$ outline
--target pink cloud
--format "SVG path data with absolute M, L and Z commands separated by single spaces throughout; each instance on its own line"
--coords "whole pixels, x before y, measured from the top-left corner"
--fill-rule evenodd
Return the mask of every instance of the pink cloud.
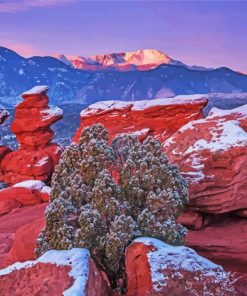
M 0 0 L 0 12 L 4 12 L 8 13 L 13 12 L 17 12 L 24 11 L 31 8 L 36 7 L 43 7 L 50 6 L 70 4 L 73 2 L 77 2 L 79 0 Z
M 47 54 L 48 53 L 43 50 L 35 47 L 26 43 L 12 41 L 10 40 L 1 40 L 1 46 L 7 47 L 8 48 L 16 52 L 20 55 L 26 57 L 30 57 L 36 55 L 42 56 L 47 55 Z

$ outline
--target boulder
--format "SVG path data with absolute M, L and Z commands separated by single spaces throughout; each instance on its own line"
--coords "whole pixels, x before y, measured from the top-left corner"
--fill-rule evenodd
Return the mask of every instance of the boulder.
M 81 134 L 83 128 L 94 123 L 101 123 L 108 129 L 110 136 L 110 140 L 120 133 L 130 133 L 138 135 L 142 139 L 149 135 L 151 135 L 160 140 L 163 141 L 169 137 L 181 127 L 185 124 L 192 120 L 202 118 L 204 117 L 202 110 L 207 104 L 207 99 L 200 95 L 189 95 L 187 96 L 178 96 L 174 98 L 169 98 L 131 102 L 115 101 L 111 101 L 99 102 L 91 105 L 86 109 L 81 112 L 81 125 L 74 137 L 74 141 L 77 142 Z
M 29 260 L 34 260 L 35 258 L 36 240 L 44 226 L 45 226 L 45 219 L 46 218 L 42 217 L 32 221 L 32 222 L 18 228 L 15 234 L 14 240 L 12 245 L 9 251 L 6 256 L 3 266 L 8 266 L 16 262 L 23 262 Z
M 247 105 L 231 110 L 221 110 L 213 108 L 208 117 L 204 119 L 196 120 L 192 121 L 181 128 L 171 137 L 165 141 L 163 147 L 170 161 L 178 165 L 183 175 L 189 183 L 190 201 L 189 205 L 195 210 L 207 213 L 211 213 L 218 214 L 247 208 L 247 201 L 246 197 L 247 189 L 247 184 L 246 180 L 247 170 Z
M 32 205 L 43 202 L 49 201 L 50 187 L 41 181 L 35 180 L 30 180 L 15 184 L 14 186 L 10 187 L 0 190 L 0 214 L 6 213 L 18 207 L 23 206 L 27 206 Z
M 6 183 L 13 184 L 27 180 L 32 179 L 45 181 L 49 181 L 54 168 L 57 163 L 62 152 L 62 148 L 60 146 L 51 143 L 54 133 L 51 129 L 50 126 L 62 118 L 63 114 L 63 111 L 57 107 L 51 107 L 48 105 L 49 99 L 47 95 L 48 87 L 46 86 L 37 86 L 22 94 L 24 100 L 16 107 L 15 118 L 11 125 L 12 132 L 16 134 L 16 138 L 20 145 L 20 149 L 7 154 L 2 161 L 1 166 L 4 176 L 3 178 Z
M 10 266 L 5 269 L 0 270 L 0 283 L 2 295 L 14 295 L 18 296 L 25 295 L 41 295 L 54 296 L 67 295 L 104 296 L 108 295 L 108 287 L 101 274 L 96 267 L 94 263 L 90 258 L 89 251 L 86 249 L 75 248 L 70 250 L 60 250 L 62 251 L 53 250 L 49 251 L 34 261 L 27 261 L 23 263 L 17 263 Z
M 226 295 L 247 295 L 243 293 L 243 286 L 239 287 L 236 282 L 239 280 L 229 273 L 225 272 L 223 268 L 200 256 L 196 252 L 189 248 L 182 246 L 171 246 L 156 239 L 150 238 L 138 238 L 127 248 L 126 252 L 127 292 L 127 296 L 146 296 L 150 295 L 157 296 L 167 295 L 171 296 L 210 295 L 219 296 Z M 245 291 L 247 294 L 246 286 Z
M 34 223 L 37 225 L 35 221 L 40 219 L 44 219 L 44 214 L 47 203 L 37 204 L 32 206 L 20 207 L 16 208 L 10 212 L 4 215 L 0 215 L 0 267 L 6 266 L 5 260 L 7 263 L 7 258 L 13 258 L 12 256 L 8 255 L 13 245 L 16 238 L 20 242 L 19 237 L 25 237 L 24 243 L 27 249 L 24 250 L 26 254 L 33 254 L 33 243 L 35 239 L 31 231 L 37 229 L 36 227 L 32 228 L 32 226 L 26 228 L 30 230 L 28 234 L 25 231 L 21 230 L 18 235 L 16 235 L 17 231 L 26 225 Z M 19 261 L 22 259 L 20 252 L 14 254 L 18 254 L 18 259 L 15 260 Z M 16 243 L 15 246 L 20 245 L 22 243 Z M 32 259 L 32 255 L 31 258 L 24 258 L 26 259 Z

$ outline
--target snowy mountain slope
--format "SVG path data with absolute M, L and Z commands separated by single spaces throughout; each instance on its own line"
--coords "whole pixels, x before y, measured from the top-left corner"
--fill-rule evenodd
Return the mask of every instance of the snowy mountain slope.
M 167 55 L 160 51 L 155 49 L 145 49 L 129 52 L 125 52 L 115 53 L 96 55 L 89 57 L 75 56 L 60 54 L 53 56 L 66 64 L 72 67 L 77 69 L 92 70 L 111 70 L 122 71 L 139 70 L 141 71 L 153 69 L 163 64 L 177 65 L 185 67 L 189 69 L 196 70 L 207 70 L 207 68 L 199 66 L 188 66 L 181 62 L 173 59 Z
M 34 57 L 26 59 L 6 48 L 0 47 L 0 105 L 9 108 L 17 103 L 21 93 L 30 88 L 36 85 L 48 85 L 50 89 L 49 94 L 52 104 L 60 105 L 65 103 L 90 104 L 99 101 L 116 99 L 130 101 L 134 100 L 151 99 L 163 97 L 169 97 L 181 94 L 193 94 L 197 93 L 201 94 L 218 92 L 223 93 L 236 93 L 247 92 L 247 76 L 233 71 L 227 68 L 220 68 L 213 70 L 192 70 L 182 66 L 175 65 L 163 64 L 152 70 L 141 71 L 135 70 L 126 72 L 116 71 L 88 71 L 75 69 L 52 57 Z

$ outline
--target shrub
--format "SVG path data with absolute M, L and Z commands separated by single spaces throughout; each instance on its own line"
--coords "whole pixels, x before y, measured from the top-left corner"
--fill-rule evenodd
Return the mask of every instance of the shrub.
M 78 144 L 72 143 L 64 152 L 52 178 L 51 202 L 46 211 L 46 227 L 41 233 L 37 241 L 37 255 L 41 255 L 49 249 L 69 249 L 73 247 L 88 248 L 99 267 L 107 273 L 112 284 L 116 286 L 119 279 L 125 280 L 124 263 L 124 253 L 126 246 L 137 236 L 149 236 L 157 238 L 174 245 L 182 245 L 186 234 L 186 229 L 181 225 L 176 223 L 176 218 L 188 199 L 187 184 L 180 174 L 177 167 L 168 162 L 167 157 L 163 154 L 161 145 L 159 141 L 149 137 L 141 144 L 137 137 L 124 134 L 114 139 L 111 146 L 108 145 L 108 132 L 102 125 L 96 124 L 84 129 Z

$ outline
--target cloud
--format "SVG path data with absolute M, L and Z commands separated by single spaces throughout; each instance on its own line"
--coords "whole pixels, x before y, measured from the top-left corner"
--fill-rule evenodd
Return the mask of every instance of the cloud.
M 10 13 L 13 12 L 19 12 L 27 10 L 31 8 L 38 8 L 50 6 L 57 6 L 66 5 L 70 4 L 74 2 L 78 2 L 78 0 L 0 0 L 0 12 Z
M 3 46 L 12 50 L 16 52 L 20 55 L 25 57 L 29 57 L 37 55 L 39 56 L 43 56 L 48 54 L 48 53 L 41 49 L 35 47 L 29 44 L 21 42 L 17 42 L 9 40 L 2 40 L 1 38 L 1 42 L 0 46 Z

